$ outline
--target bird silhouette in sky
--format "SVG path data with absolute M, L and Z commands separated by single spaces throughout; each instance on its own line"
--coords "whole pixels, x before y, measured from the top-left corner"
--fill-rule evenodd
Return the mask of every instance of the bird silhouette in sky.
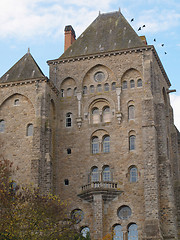
M 139 27 L 138 31 L 142 30 L 141 29 L 141 27 Z
M 134 18 L 132 18 L 131 21 L 132 23 L 134 20 Z

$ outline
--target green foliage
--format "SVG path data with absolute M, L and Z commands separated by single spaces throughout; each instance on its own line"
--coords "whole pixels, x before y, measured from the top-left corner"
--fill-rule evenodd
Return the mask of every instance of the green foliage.
M 9 182 L 9 177 L 12 173 L 12 164 L 8 161 L 0 160 L 0 215 L 1 213 L 0 222 L 0 239 L 7 240 L 25 240 L 67 240 L 74 239 L 81 240 L 87 238 L 81 238 L 76 229 L 75 224 L 72 220 L 68 219 L 68 215 L 67 208 L 68 203 L 60 200 L 59 197 L 50 194 L 43 196 L 36 190 L 28 188 L 18 189 L 17 186 L 13 185 L 13 182 Z

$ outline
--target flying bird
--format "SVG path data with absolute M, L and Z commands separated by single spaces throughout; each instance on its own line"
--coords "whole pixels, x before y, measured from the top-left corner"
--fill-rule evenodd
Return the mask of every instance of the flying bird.
M 144 28 L 145 26 L 146 25 L 141 26 Z
M 162 48 L 164 45 L 165 44 L 161 44 Z
M 132 18 L 131 21 L 132 23 L 134 20 L 134 18 Z
M 142 30 L 141 29 L 141 27 L 139 27 L 138 31 Z
M 154 39 L 154 42 L 156 42 L 156 39 Z
M 167 52 L 164 53 L 167 54 Z

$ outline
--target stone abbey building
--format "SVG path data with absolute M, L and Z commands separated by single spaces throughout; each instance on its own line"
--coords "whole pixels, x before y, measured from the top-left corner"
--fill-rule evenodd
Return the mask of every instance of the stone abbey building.
M 50 72 L 49 78 L 45 77 L 30 53 L 26 53 L 15 65 L 0 78 L 0 130 L 1 152 L 4 157 L 14 162 L 14 167 L 18 167 L 12 179 L 22 185 L 31 183 L 39 187 L 42 193 L 51 192 L 61 196 L 61 198 L 70 200 L 70 217 L 74 218 L 80 231 L 85 235 L 89 230 L 92 239 L 141 240 L 180 239 L 180 185 L 180 135 L 173 122 L 173 111 L 169 100 L 170 82 L 154 47 L 146 43 L 145 37 L 139 37 L 119 11 L 114 13 L 100 14 L 88 28 L 76 39 L 74 29 L 70 26 L 65 26 L 65 52 L 57 59 L 48 61 Z

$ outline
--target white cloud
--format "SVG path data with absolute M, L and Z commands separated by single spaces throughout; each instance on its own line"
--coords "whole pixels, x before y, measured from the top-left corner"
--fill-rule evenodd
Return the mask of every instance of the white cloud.
M 1 37 L 10 37 L 20 39 L 24 39 L 37 37 L 47 35 L 53 36 L 56 35 L 59 29 L 63 29 L 65 25 L 72 24 L 76 25 L 78 34 L 80 34 L 95 17 L 97 17 L 99 10 L 106 11 L 110 11 L 110 3 L 117 1 L 115 0 L 103 0 L 103 5 L 101 1 L 97 0 L 92 1 L 88 0 L 78 0 L 80 1 L 72 0 L 9 0 L 0 0 L 0 7 L 1 11 L 0 18 L 1 25 L 0 26 Z
M 170 98 L 171 104 L 173 108 L 174 116 L 174 120 L 175 124 L 179 131 L 180 131 L 180 106 L 179 108 L 180 104 L 180 95 L 172 94 L 170 94 Z
M 144 23 L 146 26 L 147 27 L 142 30 L 145 32 L 154 33 L 158 33 L 160 32 L 169 30 L 180 25 L 180 13 L 177 13 L 176 10 L 168 10 L 166 9 L 159 11 L 158 7 L 154 9 L 148 10 L 143 11 L 139 16 L 139 18 L 136 25 L 138 27 L 143 25 Z

